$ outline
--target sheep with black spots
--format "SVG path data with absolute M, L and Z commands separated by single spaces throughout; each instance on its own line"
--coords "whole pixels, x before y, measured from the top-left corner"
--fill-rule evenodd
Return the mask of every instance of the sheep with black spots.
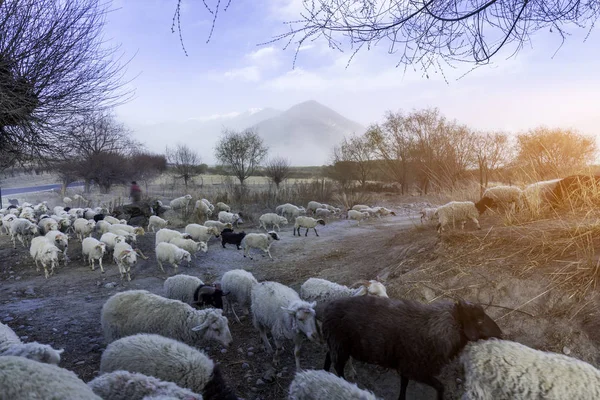
M 61 399 L 76 400 L 104 400 L 99 397 L 80 379 L 72 372 L 54 365 L 41 363 L 21 357 L 9 356 L 1 356 L 0 361 L 0 399 L 5 400 Z
M 306 370 L 296 372 L 295 378 L 290 385 L 289 389 L 288 400 L 320 400 L 324 399 L 333 400 L 377 400 L 377 397 L 372 393 L 366 390 L 362 390 L 356 385 L 323 370 Z
M 273 363 L 278 366 L 280 353 L 283 349 L 283 341 L 292 339 L 294 343 L 294 352 L 296 369 L 300 371 L 300 350 L 303 336 L 314 342 L 318 337 L 315 319 L 314 307 L 317 303 L 309 303 L 301 300 L 297 292 L 286 286 L 276 282 L 265 281 L 254 285 L 251 291 L 251 305 L 254 327 L 258 330 L 268 352 L 273 354 L 273 349 L 267 337 L 267 333 L 269 330 L 277 347 L 274 354 Z
M 454 201 L 438 207 L 435 213 L 439 221 L 437 226 L 437 230 L 440 234 L 444 231 L 446 226 L 451 223 L 454 225 L 457 221 L 461 223 L 461 229 L 463 229 L 468 219 L 476 223 L 477 229 L 481 229 L 479 222 L 477 218 L 479 216 L 479 212 L 473 202 L 468 201 L 462 202 Z
M 41 344 L 37 342 L 23 343 L 14 331 L 7 325 L 0 323 L 0 356 L 17 356 L 22 357 L 43 363 L 58 365 L 61 359 L 61 355 L 65 349 L 56 350 L 49 345 Z
M 180 263 L 182 263 L 185 259 L 189 264 L 191 261 L 191 256 L 189 252 L 180 248 L 173 244 L 169 243 L 162 242 L 157 245 L 155 249 L 156 257 L 157 262 L 162 272 L 165 272 L 163 267 L 163 263 L 168 263 L 173 266 L 176 273 Z
M 299 237 L 300 235 L 300 228 L 302 227 L 306 228 L 305 236 L 307 236 L 309 229 L 313 229 L 316 235 L 319 236 L 316 227 L 318 224 L 325 225 L 325 221 L 322 219 L 317 219 L 310 217 L 304 216 L 300 216 L 296 218 L 294 228 L 294 237 L 297 230 Z
M 164 228 L 168 225 L 169 221 L 159 217 L 155 215 L 151 215 L 149 218 L 149 222 L 147 227 L 147 231 L 150 231 L 155 232 L 160 229 Z
M 552 400 L 575 399 L 600 399 L 600 371 L 591 365 L 578 359 L 555 353 L 539 351 L 515 342 L 499 340 L 491 340 L 469 343 L 461 353 L 460 361 L 465 372 L 465 390 L 462 400 L 518 400 L 539 399 Z
M 101 397 L 105 400 L 142 400 L 150 398 L 154 399 L 158 396 L 165 396 L 169 399 L 186 400 L 203 400 L 202 396 L 187 389 L 182 388 L 171 382 L 163 381 L 154 377 L 123 370 L 117 370 L 115 371 L 103 374 L 88 382 L 88 386 L 93 390 L 95 394 Z
M 278 231 L 280 231 L 280 225 L 288 225 L 288 220 L 284 217 L 280 216 L 275 213 L 265 213 L 259 217 L 259 221 L 260 225 L 259 228 L 263 228 L 268 231 L 267 225 L 272 225 L 273 229 L 277 228 Z
M 225 382 L 217 365 L 202 352 L 185 344 L 169 338 L 153 334 L 138 334 L 122 338 L 108 345 L 101 358 L 100 371 L 105 373 L 120 370 L 143 374 L 165 381 L 174 383 L 179 386 L 200 394 L 204 400 L 237 400 L 236 396 Z
M 261 250 L 268 255 L 271 260 L 273 259 L 270 252 L 270 248 L 273 242 L 280 240 L 280 239 L 277 233 L 272 231 L 265 234 L 255 233 L 251 233 L 246 235 L 242 240 L 241 246 L 243 247 L 244 251 L 244 257 L 250 256 L 249 257 L 252 261 L 253 259 L 249 254 L 249 250 L 253 248 Z
M 105 340 L 109 343 L 122 337 L 140 333 L 154 333 L 175 339 L 193 345 L 200 345 L 210 340 L 217 341 L 224 346 L 228 346 L 232 341 L 227 318 L 222 315 L 222 310 L 210 308 L 198 310 L 178 300 L 172 300 L 156 295 L 144 290 L 131 290 L 115 294 L 109 298 L 102 308 L 101 323 Z

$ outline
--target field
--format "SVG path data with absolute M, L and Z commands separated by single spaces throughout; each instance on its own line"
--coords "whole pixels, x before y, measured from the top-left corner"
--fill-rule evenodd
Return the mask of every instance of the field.
M 291 225 L 282 230 L 282 240 L 272 246 L 273 261 L 258 255 L 252 262 L 231 246 L 224 250 L 216 239 L 210 240 L 208 253 L 199 255 L 190 266 L 183 265 L 178 271 L 211 282 L 230 269 L 242 268 L 252 272 L 260 280 L 275 280 L 297 289 L 308 277 L 320 277 L 348 285 L 360 279 L 373 279 L 378 275 L 384 279 L 390 296 L 408 298 L 426 302 L 461 297 L 484 305 L 508 338 L 536 348 L 568 354 L 597 365 L 600 339 L 596 297 L 600 246 L 600 215 L 594 212 L 581 213 L 566 211 L 561 216 L 549 215 L 535 219 L 509 218 L 502 214 L 487 213 L 482 216 L 480 232 L 468 223 L 465 231 L 450 231 L 438 236 L 433 225 L 421 225 L 416 212 L 427 199 L 390 195 L 374 200 L 397 211 L 398 216 L 367 221 L 357 228 L 354 221 L 334 219 L 319 229 L 320 236 L 293 237 Z M 14 250 L 7 236 L 0 236 L 0 321 L 8 324 L 26 341 L 37 341 L 65 349 L 61 365 L 88 381 L 96 376 L 104 344 L 100 324 L 100 310 L 107 298 L 121 290 L 144 289 L 161 295 L 164 280 L 175 273 L 170 267 L 162 274 L 153 258 L 154 233 L 138 237 L 138 246 L 150 259 L 137 262 L 131 282 L 121 282 L 116 267 L 106 261 L 106 274 L 90 270 L 81 259 L 79 243 L 72 239 L 69 252 L 72 261 L 47 280 L 36 270 L 27 250 L 19 245 Z M 215 344 L 207 344 L 205 350 L 209 356 L 220 363 L 228 381 L 239 396 L 248 399 L 284 399 L 294 372 L 292 344 L 288 343 L 280 366 L 274 370 L 248 317 L 240 324 L 229 318 L 234 343 L 226 350 Z M 385 399 L 397 399 L 400 380 L 394 372 L 356 362 L 356 382 Z M 319 345 L 306 342 L 301 353 L 302 368 L 322 368 L 325 351 Z M 442 374 L 447 399 L 459 399 L 461 371 L 453 363 Z M 409 399 L 432 399 L 435 395 L 432 389 L 410 382 Z M 51 203 L 60 201 L 58 194 L 32 194 L 30 200 L 39 200 L 46 196 Z M 256 224 L 249 222 L 242 228 L 247 232 L 256 231 Z M 125 196 L 123 187 L 110 198 Z

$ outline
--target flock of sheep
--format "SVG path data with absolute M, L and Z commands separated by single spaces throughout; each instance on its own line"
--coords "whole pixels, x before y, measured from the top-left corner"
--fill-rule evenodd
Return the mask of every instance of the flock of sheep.
M 107 345 L 101 357 L 100 375 L 86 384 L 73 373 L 58 366 L 62 351 L 40 343 L 23 343 L 8 325 L 0 324 L 0 397 L 15 399 L 43 398 L 156 400 L 161 399 L 238 399 L 224 378 L 218 365 L 200 350 L 211 341 L 226 347 L 233 342 L 226 313 L 239 320 L 235 309 L 251 316 L 253 325 L 277 367 L 285 342 L 292 341 L 297 373 L 289 388 L 288 399 L 377 399 L 374 394 L 344 380 L 344 367 L 351 359 L 396 370 L 401 378 L 399 399 L 406 399 L 407 384 L 411 379 L 434 387 L 438 400 L 444 399 L 444 386 L 436 377 L 442 368 L 457 356 L 465 372 L 463 400 L 600 398 L 600 372 L 590 365 L 574 358 L 540 351 L 503 339 L 501 330 L 479 305 L 464 301 L 424 304 L 407 300 L 389 298 L 385 287 L 379 280 L 360 281 L 350 287 L 313 277 L 302 284 L 299 292 L 278 282 L 257 280 L 249 271 L 235 269 L 225 272 L 212 286 L 193 276 L 178 274 L 165 279 L 162 296 L 143 290 L 127 290 L 111 296 L 102 307 L 100 322 Z M 212 204 L 204 199 L 196 201 L 194 211 L 208 217 L 218 211 L 218 220 L 186 225 L 184 232 L 168 229 L 169 221 L 152 215 L 146 228 L 130 226 L 108 215 L 107 210 L 54 207 L 50 216 L 46 203 L 2 209 L 2 230 L 10 234 L 14 247 L 17 241 L 29 246 L 32 259 L 43 266 L 47 277 L 51 275 L 61 256 L 67 263 L 68 233 L 72 231 L 82 243 L 82 253 L 93 271 L 96 259 L 102 271 L 102 256 L 111 251 L 122 278 L 130 279 L 130 271 L 141 252 L 132 248 L 137 236 L 149 231 L 156 232 L 155 247 L 158 265 L 171 264 L 177 270 L 178 264 L 207 249 L 207 243 L 212 236 L 220 236 L 222 245 L 233 244 L 244 249 L 244 257 L 252 248 L 261 250 L 270 257 L 270 245 L 280 237 L 276 232 L 254 233 L 235 232 L 233 227 L 241 223 L 241 216 L 222 203 Z M 330 215 L 342 215 L 342 209 L 311 201 L 306 208 L 286 204 L 259 218 L 261 229 L 278 228 L 294 219 L 294 236 L 302 228 L 315 230 Z M 478 224 L 473 208 L 479 215 L 479 208 L 519 202 L 522 196 L 507 202 L 500 188 L 493 188 L 478 202 L 463 206 L 450 203 L 433 212 L 442 227 L 471 218 Z M 321 344 L 327 349 L 323 370 L 301 370 L 301 346 L 304 339 Z M 390 209 L 358 205 L 346 212 L 346 218 L 357 220 L 394 214 Z M 191 195 L 172 200 L 170 207 L 177 210 L 191 207 Z M 327 372 L 332 365 L 337 375 Z

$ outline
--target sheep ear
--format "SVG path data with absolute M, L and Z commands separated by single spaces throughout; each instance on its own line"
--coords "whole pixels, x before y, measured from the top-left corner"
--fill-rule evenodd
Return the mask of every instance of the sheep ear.
M 59 349 L 61 350 L 56 350 L 56 351 L 59 355 L 63 353 L 64 351 L 64 349 Z
M 296 310 L 294 309 L 283 307 L 280 308 L 285 311 L 289 314 L 294 315 L 296 314 Z
M 472 315 L 468 311 L 469 303 L 459 299 L 456 303 L 456 308 L 458 313 L 458 317 L 460 321 L 463 328 L 463 332 L 469 341 L 475 341 L 480 338 L 479 331 L 475 321 Z

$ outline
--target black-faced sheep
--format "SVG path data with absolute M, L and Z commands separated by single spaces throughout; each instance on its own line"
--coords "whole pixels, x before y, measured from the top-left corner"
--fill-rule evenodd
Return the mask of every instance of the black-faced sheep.
M 298 236 L 300 236 L 300 228 L 302 227 L 306 228 L 305 236 L 307 236 L 308 232 L 311 227 L 315 232 L 316 236 L 319 236 L 316 227 L 318 224 L 325 225 L 325 221 L 322 219 L 315 219 L 311 217 L 304 216 L 300 216 L 295 219 L 294 232 L 293 231 L 294 237 L 297 230 Z

